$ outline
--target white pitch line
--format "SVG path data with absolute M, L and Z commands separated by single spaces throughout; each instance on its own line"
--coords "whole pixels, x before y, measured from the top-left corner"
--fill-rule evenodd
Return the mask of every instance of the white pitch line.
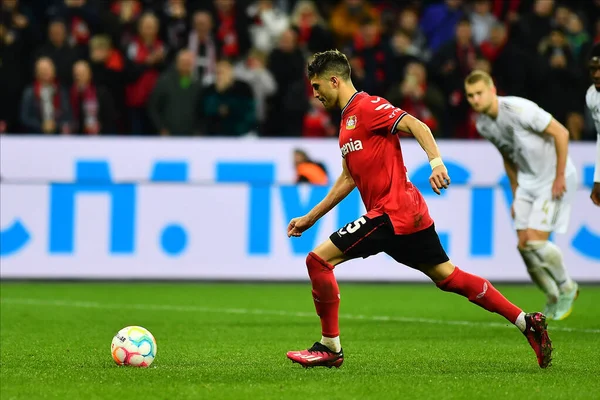
M 316 313 L 277 310 L 235 308 L 213 308 L 193 306 L 162 305 L 148 304 L 107 304 L 95 302 L 39 299 L 25 298 L 1 298 L 0 303 L 7 304 L 50 306 L 84 308 L 107 309 L 133 309 L 151 311 L 165 311 L 234 314 L 261 315 L 273 315 L 308 318 L 316 318 Z M 373 316 L 350 314 L 340 314 L 340 319 L 374 321 L 414 323 L 445 325 L 451 325 L 474 326 L 494 328 L 513 328 L 513 326 L 506 323 L 484 322 L 457 320 L 439 320 L 435 319 L 391 316 Z M 586 329 L 562 327 L 550 325 L 548 330 L 566 332 L 600 334 L 600 329 Z

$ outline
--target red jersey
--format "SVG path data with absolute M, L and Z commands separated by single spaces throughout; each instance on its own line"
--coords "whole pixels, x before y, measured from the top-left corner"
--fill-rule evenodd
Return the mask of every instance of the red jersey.
M 397 125 L 407 113 L 391 104 L 381 97 L 371 96 L 364 92 L 359 92 L 354 94 L 342 111 L 339 139 L 340 148 L 350 173 L 355 182 L 370 218 L 386 214 L 390 217 L 396 234 L 410 234 L 428 228 L 433 222 L 422 194 L 418 190 L 408 179 L 401 149 L 399 137 L 395 134 Z

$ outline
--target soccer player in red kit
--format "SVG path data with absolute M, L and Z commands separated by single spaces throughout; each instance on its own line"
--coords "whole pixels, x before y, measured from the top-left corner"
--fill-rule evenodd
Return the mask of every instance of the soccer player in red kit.
M 339 143 L 342 155 L 343 171 L 325 198 L 304 216 L 292 219 L 288 227 L 288 237 L 298 237 L 357 187 L 367 210 L 366 214 L 335 232 L 325 241 L 308 254 L 306 260 L 316 311 L 321 320 L 322 338 L 307 350 L 287 352 L 287 358 L 306 367 L 323 366 L 338 367 L 344 362 L 338 322 L 340 292 L 333 271 L 337 265 L 351 259 L 362 258 L 385 252 L 398 262 L 424 272 L 441 290 L 459 294 L 488 311 L 499 314 L 518 327 L 525 336 L 536 354 L 539 366 L 545 368 L 550 365 L 552 346 L 547 331 L 546 317 L 540 312 L 527 314 L 509 301 L 487 280 L 462 270 L 452 264 L 441 245 L 424 199 L 415 186 L 408 180 L 397 132 L 402 131 L 413 135 L 427 154 L 432 170 L 429 181 L 434 192 L 438 194 L 450 184 L 450 179 L 430 130 L 425 124 L 381 98 L 357 91 L 350 78 L 350 66 L 345 55 L 335 49 L 315 54 L 306 69 L 315 95 L 327 109 L 342 109 Z

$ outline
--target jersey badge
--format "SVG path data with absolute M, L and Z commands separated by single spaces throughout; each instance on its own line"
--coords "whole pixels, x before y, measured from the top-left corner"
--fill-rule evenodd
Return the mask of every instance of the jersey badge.
M 354 115 L 350 116 L 349 116 L 346 122 L 346 129 L 348 130 L 352 130 L 356 128 L 357 120 L 356 116 Z

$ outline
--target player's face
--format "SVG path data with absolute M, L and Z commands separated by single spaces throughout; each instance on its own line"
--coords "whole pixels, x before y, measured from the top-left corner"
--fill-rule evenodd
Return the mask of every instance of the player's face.
M 495 92 L 493 88 L 489 86 L 482 81 L 480 81 L 470 85 L 465 85 L 465 90 L 468 102 L 475 111 L 479 113 L 484 113 L 491 107 L 493 100 Z
M 327 80 L 319 78 L 311 78 L 311 83 L 313 90 L 313 96 L 321 102 L 326 109 L 331 109 L 337 106 L 338 95 L 335 83 L 331 80 Z
M 600 57 L 594 57 L 589 63 L 589 67 L 590 75 L 594 85 L 597 90 L 600 90 Z

